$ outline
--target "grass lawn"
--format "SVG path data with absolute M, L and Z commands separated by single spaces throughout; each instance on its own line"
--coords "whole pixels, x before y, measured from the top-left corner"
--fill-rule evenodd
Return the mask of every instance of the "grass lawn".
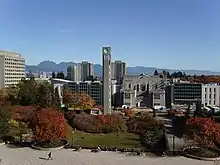
M 87 133 L 79 131 L 75 131 L 73 135 L 72 136 L 72 132 L 69 127 L 68 135 L 68 139 L 71 144 L 73 140 L 74 145 L 79 145 L 85 147 L 99 147 L 97 146 L 104 147 L 108 147 L 127 148 L 137 148 L 135 149 L 141 148 L 140 136 L 135 134 L 129 133 L 115 133 L 101 134 Z

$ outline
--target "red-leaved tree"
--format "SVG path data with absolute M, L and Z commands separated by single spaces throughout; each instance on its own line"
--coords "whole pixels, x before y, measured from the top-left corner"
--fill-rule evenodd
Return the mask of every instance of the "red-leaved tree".
M 29 123 L 29 127 L 33 130 L 35 140 L 44 142 L 49 141 L 55 141 L 60 140 L 66 138 L 67 130 L 67 124 L 66 122 L 63 114 L 57 110 L 53 108 L 47 108 L 37 111 L 37 112 L 33 118 Z
M 219 141 L 220 139 L 220 125 L 210 118 L 203 118 L 197 117 L 195 118 L 189 118 L 186 122 L 188 133 L 189 136 L 193 137 L 194 142 L 198 144 L 200 145 L 198 146 L 213 146 L 215 142 Z
M 27 123 L 32 120 L 32 119 L 36 113 L 37 112 L 37 108 L 33 106 L 13 106 L 12 109 L 12 119 L 19 121 L 21 121 Z

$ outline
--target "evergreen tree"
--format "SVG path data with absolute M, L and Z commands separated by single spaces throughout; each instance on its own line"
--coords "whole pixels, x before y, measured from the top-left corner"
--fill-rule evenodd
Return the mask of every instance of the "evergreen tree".
M 159 75 L 158 71 L 156 69 L 154 72 L 154 75 Z
M 56 78 L 56 75 L 54 71 L 52 73 L 52 78 Z

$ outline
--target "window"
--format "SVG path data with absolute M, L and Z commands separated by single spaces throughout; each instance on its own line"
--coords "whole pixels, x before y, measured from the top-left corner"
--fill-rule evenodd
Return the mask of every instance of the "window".
M 125 93 L 125 99 L 130 99 L 130 93 Z
M 160 99 L 160 94 L 156 93 L 154 95 L 154 99 Z

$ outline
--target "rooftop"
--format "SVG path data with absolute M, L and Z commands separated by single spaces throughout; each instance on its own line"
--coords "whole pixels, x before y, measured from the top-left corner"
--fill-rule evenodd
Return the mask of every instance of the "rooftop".
M 2 51 L 0 49 L 0 56 L 5 56 L 14 57 L 25 58 L 22 56 L 20 56 L 22 55 L 16 52 Z

